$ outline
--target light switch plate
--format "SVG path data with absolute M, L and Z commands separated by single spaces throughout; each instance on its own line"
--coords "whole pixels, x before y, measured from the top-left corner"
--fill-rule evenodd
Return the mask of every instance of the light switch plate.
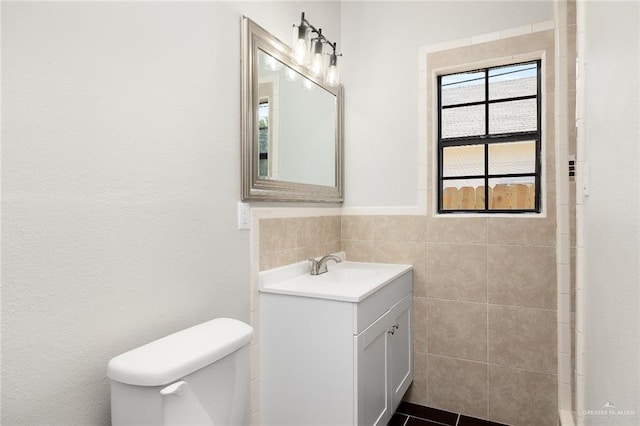
M 250 230 L 250 204 L 241 202 L 238 202 L 237 209 L 237 214 L 238 230 Z

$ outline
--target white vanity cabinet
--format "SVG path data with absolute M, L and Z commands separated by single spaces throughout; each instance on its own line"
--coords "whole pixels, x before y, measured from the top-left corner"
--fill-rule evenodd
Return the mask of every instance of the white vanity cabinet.
M 339 295 L 322 296 L 281 294 L 274 287 L 260 289 L 260 420 L 263 425 L 386 425 L 406 392 L 413 378 L 411 309 L 412 303 L 412 271 L 410 265 L 390 265 L 397 267 L 391 279 L 360 300 L 341 300 Z
M 411 324 L 411 308 L 412 294 L 410 293 L 361 333 L 354 337 L 357 365 L 357 376 L 358 408 L 357 425 L 386 425 L 399 404 L 412 381 Z

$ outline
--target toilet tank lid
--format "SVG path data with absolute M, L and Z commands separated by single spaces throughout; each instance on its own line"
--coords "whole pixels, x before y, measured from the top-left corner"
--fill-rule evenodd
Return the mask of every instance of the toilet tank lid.
M 132 350 L 115 357 L 108 362 L 107 376 L 112 380 L 123 383 L 141 386 L 160 386 L 172 382 L 209 365 L 239 349 L 252 341 L 253 329 L 248 325 L 238 320 L 227 318 L 218 318 L 175 333 Z

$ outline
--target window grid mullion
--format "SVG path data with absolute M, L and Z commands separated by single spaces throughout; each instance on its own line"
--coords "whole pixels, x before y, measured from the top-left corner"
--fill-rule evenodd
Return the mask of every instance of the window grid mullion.
M 444 105 L 440 108 L 445 109 L 461 108 L 463 107 L 484 105 L 486 103 L 492 104 L 499 103 L 505 103 L 523 100 L 536 99 L 538 95 L 525 95 L 521 96 L 489 100 L 488 97 L 486 100 L 469 102 L 456 104 Z
M 438 76 L 438 91 L 437 95 L 438 117 L 438 126 L 437 130 L 438 144 L 438 152 L 439 156 L 438 161 L 438 174 L 439 178 L 438 183 L 438 211 L 444 211 L 443 201 L 444 187 L 444 182 L 442 178 L 444 173 L 443 166 L 444 146 L 440 142 L 442 139 L 442 82 L 442 76 Z
M 535 207 L 537 211 L 541 211 L 541 176 L 542 172 L 541 168 L 542 160 L 541 156 L 542 120 L 542 100 L 540 94 L 542 93 L 541 80 L 541 61 L 537 61 L 537 103 L 537 131 L 539 132 L 539 136 L 536 140 L 536 175 L 535 182 L 536 186 L 535 203 Z
M 489 178 L 488 179 L 489 167 L 489 148 L 487 143 L 484 143 L 484 170 L 485 174 L 484 181 L 484 211 L 488 211 L 489 207 L 489 188 L 488 184 Z M 488 68 L 485 71 L 485 135 L 488 139 L 489 133 L 489 102 L 488 104 L 489 96 L 489 73 Z
M 519 132 L 491 135 L 483 135 L 464 137 L 444 139 L 440 141 L 440 145 L 447 147 L 450 146 L 473 145 L 513 142 L 533 140 L 538 139 L 538 132 L 528 131 L 526 132 Z
M 441 178 L 444 180 L 474 180 L 488 178 L 488 179 L 503 178 L 529 177 L 535 177 L 537 173 L 533 172 L 528 173 L 506 173 L 502 174 L 474 175 L 447 176 Z

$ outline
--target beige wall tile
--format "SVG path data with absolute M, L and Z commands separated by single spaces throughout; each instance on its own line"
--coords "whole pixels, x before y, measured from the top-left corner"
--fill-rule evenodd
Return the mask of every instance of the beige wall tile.
M 375 241 L 373 244 L 373 256 L 371 261 L 383 263 L 411 264 L 414 268 L 414 279 L 417 283 L 417 286 L 421 288 L 415 296 L 426 296 L 425 287 L 427 256 L 427 244 L 422 242 L 402 241 Z M 357 246 L 361 243 L 368 248 L 369 241 L 342 241 L 349 246 L 353 245 Z
M 260 250 L 260 254 L 267 254 L 290 249 L 296 248 L 296 231 L 295 220 L 277 218 L 279 219 L 262 219 L 259 226 Z
M 544 173 L 548 186 L 556 182 L 555 142 L 555 111 L 554 107 L 555 101 L 555 92 L 549 92 L 543 100 L 543 107 L 545 115 L 545 126 L 542 142 L 544 150 Z
M 462 301 L 486 302 L 487 286 L 487 245 L 471 245 L 451 244 L 429 243 L 427 261 L 427 287 L 428 297 L 442 299 L 446 299 Z
M 417 260 L 419 244 L 414 242 L 398 241 L 375 241 L 375 261 L 382 263 L 394 263 L 411 264 Z
M 427 406 L 427 385 L 425 377 L 415 377 L 412 384 L 404 398 L 404 400 L 412 403 Z
M 294 250 L 289 250 L 263 255 L 260 256 L 260 271 L 266 270 L 286 265 L 297 262 L 297 250 L 293 249 Z
M 427 354 L 423 352 L 414 352 L 413 356 L 414 370 L 414 377 L 427 377 Z
M 409 242 L 401 241 L 376 241 L 375 244 L 373 261 L 383 263 L 391 263 L 410 264 L 414 266 L 413 275 L 413 280 L 414 296 L 419 297 L 426 297 L 426 271 L 427 247 L 426 243 Z
M 556 294 L 557 290 L 556 277 L 556 259 L 554 247 L 542 247 L 489 245 L 487 255 L 488 263 L 487 267 L 488 283 L 488 301 L 493 304 L 510 305 L 550 309 L 556 309 Z
M 567 122 L 567 132 L 568 154 L 571 155 L 577 153 L 576 145 L 577 141 L 577 130 L 575 124 L 575 113 L 576 93 L 575 89 L 567 91 L 567 99 L 569 104 L 569 108 Z M 570 75 L 570 80 L 572 80 L 575 86 L 575 70 Z
M 417 243 L 416 246 L 415 258 L 410 261 L 413 266 L 413 291 L 415 297 L 427 297 L 427 260 L 428 254 L 427 247 L 427 243 Z
M 264 219 L 259 221 L 259 232 L 260 254 L 264 254 L 271 253 L 277 251 L 277 244 L 279 244 L 278 237 L 280 233 L 278 229 L 276 229 L 282 221 L 279 219 Z M 284 229 L 283 227 L 280 229 Z
M 427 75 L 430 75 L 431 70 L 454 65 L 461 63 L 462 59 L 462 54 L 459 53 L 459 48 L 455 49 L 440 50 L 428 53 L 427 60 Z M 477 45 L 479 49 L 483 46 Z M 432 91 L 428 92 L 432 94 Z
M 428 299 L 427 305 L 428 319 L 428 338 L 427 342 L 429 354 L 443 355 L 462 359 L 478 361 L 486 361 L 487 353 L 487 304 L 481 304 L 449 301 L 434 299 Z
M 555 374 L 557 370 L 557 320 L 555 311 L 536 309 L 489 305 L 488 349 L 489 363 L 541 372 Z
M 427 354 L 425 353 L 414 351 L 414 356 L 413 360 L 414 364 L 414 371 L 413 382 L 404 398 L 404 400 L 422 405 L 427 405 Z
M 516 218 L 502 217 L 488 218 L 488 240 L 489 244 L 502 244 L 525 245 L 548 246 L 555 246 L 556 236 L 556 222 L 554 218 Z
M 343 252 L 345 251 L 347 260 L 351 261 L 364 262 L 373 262 L 375 257 L 376 249 L 374 241 L 363 241 L 347 240 L 343 240 L 341 244 Z
M 487 391 L 488 375 L 488 368 L 487 364 L 444 357 L 429 355 L 427 364 L 428 368 L 427 379 L 427 406 L 460 413 L 474 417 L 487 418 L 488 414 L 488 395 Z
M 576 96 L 575 88 L 567 91 L 567 142 L 569 146 L 568 154 L 575 154 L 575 139 L 573 142 L 573 148 L 571 139 L 575 137 L 575 133 L 576 129 L 575 124 L 575 111 L 576 113 L 575 94 Z M 569 73 L 570 75 L 569 79 L 574 78 L 574 86 L 575 84 L 575 67 L 576 66 L 572 67 L 568 67 L 574 69 L 573 73 Z
M 570 230 L 569 228 L 570 238 L 570 247 L 574 248 L 577 246 L 576 235 L 576 181 L 571 182 L 570 180 L 569 185 L 569 222 Z M 574 271 L 573 267 L 571 271 Z
M 575 25 L 576 23 L 576 0 L 568 0 L 567 3 L 567 25 Z
M 570 331 L 571 333 L 571 347 L 572 369 L 572 383 L 571 381 L 573 392 L 575 398 L 575 394 L 576 388 L 575 390 L 576 368 L 576 355 L 577 357 L 576 350 L 576 314 L 572 312 L 571 317 Z
M 426 216 L 382 216 L 376 217 L 375 235 L 375 239 L 379 240 L 394 241 L 413 241 L 415 242 L 426 241 Z
M 304 217 L 295 219 L 296 233 L 296 248 L 300 248 L 318 244 L 323 241 L 324 229 L 324 217 Z
M 341 242 L 340 240 L 336 241 L 330 242 L 320 244 L 320 250 L 323 255 L 329 254 L 332 253 L 336 253 L 342 251 Z
M 435 69 L 460 65 L 487 60 L 487 58 L 495 58 L 496 55 L 501 56 L 500 48 L 506 44 L 503 40 L 494 41 L 451 49 L 433 52 L 429 53 L 427 62 L 428 68 L 427 72 L 429 76 L 430 69 L 435 68 Z
M 321 257 L 325 254 L 322 250 L 321 245 L 317 244 L 299 248 L 296 249 L 296 262 L 304 261 L 313 258 Z
M 427 217 L 427 242 L 433 242 L 467 244 L 485 244 L 487 241 L 487 218 L 479 218 Z
M 260 254 L 260 270 L 270 269 L 305 260 L 311 257 L 317 257 L 336 252 L 341 251 L 341 216 L 324 216 L 322 217 L 293 218 L 261 219 L 260 224 L 259 236 Z
M 324 227 L 323 236 L 321 242 L 325 243 L 330 242 L 341 241 L 341 216 L 324 216 L 323 219 Z
M 545 220 L 551 223 L 555 226 L 556 222 L 557 211 L 556 200 L 556 183 L 552 184 L 547 184 L 546 191 L 546 200 L 543 200 L 546 211 L 546 218 Z M 543 245 L 541 244 L 531 244 L 534 245 Z
M 547 69 L 545 74 L 548 81 L 547 90 L 553 90 L 555 82 L 553 79 L 554 65 L 554 30 L 548 30 L 515 37 L 511 37 L 504 39 L 466 46 L 458 48 L 433 52 L 429 53 L 427 62 L 428 66 L 427 72 L 430 73 L 432 69 L 436 69 L 461 65 L 477 62 L 482 62 L 515 55 L 519 55 L 525 52 L 547 51 Z
M 375 237 L 375 231 L 376 221 L 375 216 L 343 216 L 341 221 L 342 231 L 342 240 L 373 240 Z
M 311 258 L 315 258 L 324 256 L 328 254 L 335 253 L 341 251 L 341 242 L 339 241 L 332 242 L 316 244 L 296 249 L 296 261 L 298 262 L 307 260 Z
M 533 263 L 546 264 L 546 254 L 553 253 L 552 262 L 548 269 L 554 271 L 551 279 L 544 288 L 552 291 L 553 295 L 531 295 L 514 284 L 511 290 L 500 280 L 496 289 L 507 290 L 501 300 L 525 301 L 542 304 L 552 303 L 555 310 L 556 277 L 555 272 L 556 219 L 555 194 L 555 114 L 553 101 L 555 88 L 554 30 L 431 53 L 428 57 L 428 74 L 437 69 L 517 55 L 524 52 L 547 51 L 543 65 L 545 78 L 545 93 L 551 96 L 544 98 L 546 131 L 544 135 L 546 155 L 544 161 L 547 183 L 545 204 L 546 218 L 479 218 L 427 217 L 427 242 L 432 243 L 546 246 L 548 251 Z M 456 281 L 454 285 L 435 287 L 433 293 L 430 277 L 445 273 L 446 269 L 437 267 L 456 260 L 441 260 L 428 249 L 427 260 L 428 329 L 427 396 L 429 402 L 438 400 L 439 396 L 430 394 L 441 390 L 430 381 L 448 367 L 431 360 L 449 360 L 435 354 L 444 354 L 457 358 L 486 361 L 487 341 L 487 304 L 445 301 L 440 298 L 459 298 L 459 283 L 465 281 L 445 275 L 439 282 Z M 518 411 L 526 412 L 525 425 L 545 426 L 557 423 L 557 381 L 555 375 L 540 374 L 495 366 L 495 384 L 493 394 L 493 410 L 487 413 L 490 419 L 500 421 L 500 415 L 505 423 L 519 425 Z M 480 254 L 450 253 L 465 269 L 474 260 L 479 263 Z M 530 276 L 539 277 L 539 272 L 532 273 L 518 264 L 510 263 L 501 276 L 509 276 L 509 269 L 514 269 L 526 279 Z M 545 336 L 545 325 L 529 324 L 535 335 Z M 427 132 L 427 151 L 431 160 L 434 144 L 432 133 Z M 449 364 L 466 363 L 487 368 L 486 364 L 455 359 Z M 450 411 L 460 411 L 465 401 L 451 402 Z M 433 193 L 434 178 L 429 173 L 427 186 L 429 194 Z M 535 347 L 527 347 L 524 356 L 541 351 Z M 462 377 L 460 390 L 474 381 Z M 490 260 L 485 265 L 485 272 L 489 270 Z M 496 258 L 494 262 L 494 275 L 498 263 Z M 441 380 L 446 383 L 448 377 L 443 375 Z M 453 374 L 465 370 L 459 367 Z M 442 398 L 446 398 L 448 393 L 443 393 Z M 478 288 L 477 297 L 482 292 Z M 552 335 L 555 340 L 555 327 Z M 430 106 L 434 100 L 429 98 Z
M 417 297 L 413 297 L 412 311 L 412 315 L 414 346 L 414 352 L 428 353 L 427 340 L 427 334 L 428 306 L 426 298 Z
M 496 421 L 517 426 L 557 426 L 557 376 L 491 365 L 489 369 L 489 418 Z
M 577 29 L 576 25 L 570 25 L 567 29 L 567 67 L 568 79 L 567 84 L 569 90 L 576 90 L 576 73 L 575 60 L 577 53 L 576 51 L 577 47 L 576 39 L 577 33 L 576 34 Z
M 271 269 L 278 266 L 276 266 L 278 262 L 278 261 L 276 257 L 278 255 L 274 254 L 265 254 L 260 256 L 259 261 L 259 270 L 262 271 Z

